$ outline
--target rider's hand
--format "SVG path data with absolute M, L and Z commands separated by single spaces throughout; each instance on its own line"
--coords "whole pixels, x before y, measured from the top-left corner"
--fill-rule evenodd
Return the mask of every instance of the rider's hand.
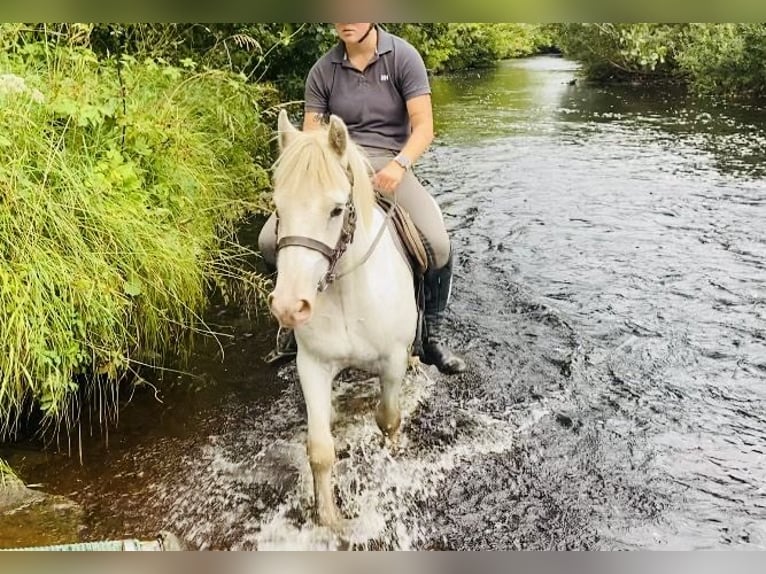
M 373 184 L 374 188 L 388 195 L 392 195 L 402 180 L 406 170 L 396 162 L 391 161 L 379 171 L 375 175 L 373 179 Z

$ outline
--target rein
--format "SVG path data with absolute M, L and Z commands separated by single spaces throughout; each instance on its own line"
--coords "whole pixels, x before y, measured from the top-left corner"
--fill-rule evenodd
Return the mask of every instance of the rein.
M 335 273 L 336 266 L 348 247 L 353 241 L 357 220 L 357 214 L 353 199 L 354 176 L 349 166 L 346 171 L 351 188 L 348 199 L 345 205 L 345 212 L 340 234 L 334 248 L 318 240 L 304 236 L 286 236 L 278 240 L 276 248 L 277 252 L 284 247 L 295 246 L 306 248 L 320 253 L 328 259 L 329 263 L 328 270 L 319 281 L 317 285 L 317 291 L 321 293 L 327 289 L 332 283 L 341 278 L 348 275 L 363 265 L 369 258 L 379 242 L 385 230 L 397 204 L 396 199 L 391 205 L 379 230 L 365 255 L 350 269 L 340 274 Z M 279 218 L 277 214 L 275 232 L 278 237 Z

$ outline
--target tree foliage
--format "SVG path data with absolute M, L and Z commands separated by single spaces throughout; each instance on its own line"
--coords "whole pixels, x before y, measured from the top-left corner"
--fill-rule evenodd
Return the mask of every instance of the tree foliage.
M 433 23 L 429 24 L 394 24 L 386 26 L 390 31 L 401 36 L 410 42 L 421 52 L 428 68 L 435 73 L 458 71 L 464 69 L 488 67 L 495 65 L 499 60 L 528 55 L 536 52 L 547 41 L 539 26 L 523 24 L 503 23 Z
M 766 24 L 651 24 L 647 23 L 625 24 L 596 23 L 592 24 L 565 24 L 554 27 L 555 41 L 564 54 L 583 63 L 586 76 L 596 80 L 649 79 L 671 79 L 687 82 L 698 91 L 731 94 L 766 94 Z

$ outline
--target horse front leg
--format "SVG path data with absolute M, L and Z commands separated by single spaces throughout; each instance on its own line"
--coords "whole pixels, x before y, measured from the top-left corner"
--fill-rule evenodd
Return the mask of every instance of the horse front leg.
M 307 452 L 313 476 L 314 492 L 314 505 L 316 520 L 321 525 L 336 528 L 341 525 L 341 517 L 334 500 L 332 478 L 332 472 L 335 460 L 334 440 L 331 431 L 332 406 L 331 401 L 332 381 L 336 373 L 329 367 L 306 353 L 299 353 L 296 360 L 297 369 L 307 411 L 308 434 L 307 441 Z
M 395 444 L 397 442 L 401 419 L 400 396 L 402 383 L 408 367 L 408 350 L 404 348 L 391 354 L 385 361 L 380 374 L 381 388 L 380 400 L 376 412 L 376 422 L 383 434 Z

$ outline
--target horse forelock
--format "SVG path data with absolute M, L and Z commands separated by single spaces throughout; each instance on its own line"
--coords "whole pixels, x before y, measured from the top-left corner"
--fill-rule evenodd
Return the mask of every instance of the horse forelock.
M 348 186 L 348 169 L 353 177 L 353 200 L 362 224 L 367 228 L 371 224 L 374 196 L 371 180 L 371 166 L 358 146 L 349 140 L 345 154 L 348 167 L 344 165 L 330 146 L 325 128 L 308 132 L 298 132 L 287 147 L 282 152 L 274 165 L 275 192 L 301 200 L 307 194 L 313 194 Z

